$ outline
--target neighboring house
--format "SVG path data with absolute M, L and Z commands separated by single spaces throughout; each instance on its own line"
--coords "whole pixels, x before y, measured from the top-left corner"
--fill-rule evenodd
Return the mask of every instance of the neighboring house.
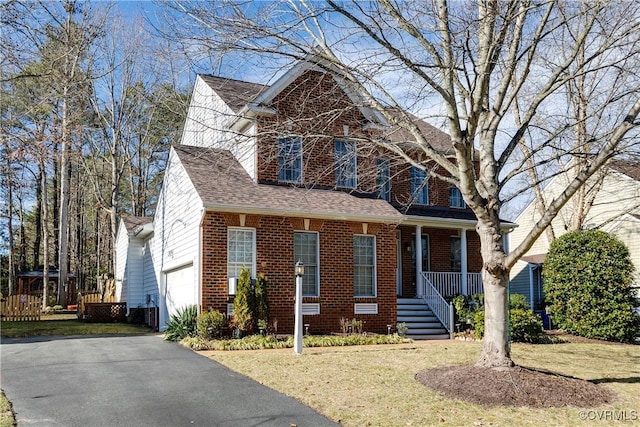
M 587 183 L 587 200 L 592 197 L 593 202 L 585 217 L 584 228 L 597 228 L 615 235 L 628 247 L 635 267 L 635 285 L 640 286 L 640 163 L 614 159 L 607 164 L 603 180 L 597 183 L 593 180 Z M 544 295 L 541 271 L 550 242 L 547 234 L 543 233 L 529 250 L 514 267 L 511 272 L 510 292 L 524 294 L 535 309 L 544 309 Z M 531 202 L 515 220 L 519 227 L 509 234 L 509 248 L 516 248 L 541 216 L 536 210 L 535 202 Z M 579 214 L 582 204 L 575 195 L 563 208 L 551 224 L 556 238 L 566 233 L 574 222 L 574 215 Z M 545 197 L 550 200 L 567 185 L 568 175 L 557 175 L 544 189 Z
M 411 144 L 409 135 L 389 126 L 382 116 L 366 108 L 348 85 L 308 63 L 299 63 L 270 86 L 204 75 L 197 77 L 181 143 L 172 147 L 150 235 L 120 232 L 117 247 L 118 278 L 122 280 L 121 295 L 136 296 L 131 305 L 159 297 L 161 326 L 178 308 L 195 303 L 202 311 L 214 309 L 229 313 L 240 268 L 267 275 L 271 323 L 277 322 L 279 332 L 292 333 L 294 324 L 294 263 L 300 259 L 306 267 L 303 285 L 304 321 L 312 334 L 339 331 L 341 318 L 364 320 L 366 331 L 386 333 L 389 326 L 405 320 L 414 336 L 446 337 L 451 329 L 448 306 L 433 290 L 446 295 L 481 292 L 481 260 L 475 215 L 467 208 L 456 188 L 433 178 L 367 141 L 376 138 Z M 418 124 L 436 147 L 453 156 L 449 136 L 420 120 Z M 135 293 L 132 279 L 125 279 L 126 271 L 145 271 Z M 124 248 L 129 238 L 127 266 L 121 267 Z

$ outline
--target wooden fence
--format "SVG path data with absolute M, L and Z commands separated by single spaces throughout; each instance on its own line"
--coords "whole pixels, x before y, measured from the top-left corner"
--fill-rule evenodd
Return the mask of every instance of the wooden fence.
M 5 297 L 0 294 L 0 315 L 3 321 L 33 321 L 40 320 L 42 307 L 42 298 L 30 295 L 13 295 Z
M 98 322 L 121 321 L 126 320 L 126 302 L 118 302 L 114 295 L 99 293 L 78 293 L 78 318 L 90 321 Z

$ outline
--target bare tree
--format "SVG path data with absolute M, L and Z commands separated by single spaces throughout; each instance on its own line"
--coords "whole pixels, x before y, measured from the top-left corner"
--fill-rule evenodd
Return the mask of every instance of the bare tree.
M 385 141 L 377 141 L 414 165 L 426 169 L 427 162 L 418 162 L 417 151 L 446 171 L 429 173 L 457 187 L 478 219 L 477 230 L 480 237 L 485 294 L 486 330 L 478 366 L 496 367 L 513 365 L 508 344 L 507 287 L 510 269 L 550 223 L 562 207 L 611 158 L 628 145 L 640 111 L 639 82 L 634 70 L 638 64 L 640 19 L 639 2 L 564 3 L 553 1 L 479 1 L 474 4 L 441 0 L 422 2 L 333 2 L 288 1 L 254 4 L 230 1 L 202 2 L 181 1 L 174 4 L 174 23 L 169 33 L 197 59 L 206 58 L 228 72 L 237 71 L 239 61 L 248 69 L 254 65 L 264 70 L 271 63 L 273 74 L 294 61 L 309 61 L 350 85 L 370 107 L 383 116 L 391 129 L 399 127 L 411 135 L 411 144 L 391 146 Z M 544 206 L 544 214 L 520 246 L 505 252 L 500 214 L 505 202 L 558 172 L 544 167 L 551 159 L 567 159 L 579 155 L 582 160 L 564 191 Z M 557 142 L 564 131 L 580 132 L 580 123 L 587 123 L 592 117 L 577 118 L 557 106 L 567 103 L 563 95 L 568 84 L 599 73 L 604 96 L 591 102 L 591 111 L 601 110 L 609 125 L 588 138 L 589 145 L 582 144 L 579 151 Z M 436 149 L 417 124 L 414 117 L 438 119 L 450 134 L 453 158 Z M 537 122 L 548 122 L 561 117 L 553 129 L 547 129 L 549 138 L 531 138 L 523 157 L 518 147 Z M 517 179 L 535 169 L 538 182 Z M 520 108 L 517 122 L 512 114 L 516 99 Z

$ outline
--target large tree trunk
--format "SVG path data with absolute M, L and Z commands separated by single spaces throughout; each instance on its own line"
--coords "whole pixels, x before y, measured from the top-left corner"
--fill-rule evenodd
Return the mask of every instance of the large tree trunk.
M 66 287 L 68 276 L 68 213 L 70 190 L 69 192 L 70 178 L 70 165 L 69 152 L 70 150 L 67 131 L 67 108 L 66 97 L 66 87 L 62 104 L 62 137 L 60 154 L 61 156 L 60 179 L 59 240 L 58 239 L 59 247 L 59 270 L 57 304 L 66 306 Z
M 503 237 L 499 227 L 499 222 L 487 225 L 479 223 L 477 230 L 481 241 L 481 251 L 484 262 L 482 272 L 484 291 L 485 317 L 484 323 L 485 331 L 482 343 L 482 352 L 475 366 L 496 368 L 497 367 L 509 367 L 514 366 L 510 353 L 509 338 L 508 307 L 508 288 L 509 270 L 504 267 L 504 252 Z
M 40 184 L 41 190 L 40 192 L 42 200 L 42 225 L 41 229 L 42 233 L 43 249 L 43 262 L 44 264 L 43 275 L 42 311 L 46 311 L 48 300 L 49 266 L 49 248 L 48 211 L 47 188 L 47 180 L 45 164 L 43 159 L 41 159 L 40 167 L 41 165 Z

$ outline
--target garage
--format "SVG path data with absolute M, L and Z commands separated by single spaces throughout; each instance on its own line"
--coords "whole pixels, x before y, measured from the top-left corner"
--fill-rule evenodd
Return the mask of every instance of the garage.
M 197 290 L 197 285 L 196 283 L 193 264 L 190 264 L 165 272 L 166 294 L 166 318 L 160 320 L 164 325 L 171 315 L 175 314 L 178 310 L 190 305 L 198 305 Z

